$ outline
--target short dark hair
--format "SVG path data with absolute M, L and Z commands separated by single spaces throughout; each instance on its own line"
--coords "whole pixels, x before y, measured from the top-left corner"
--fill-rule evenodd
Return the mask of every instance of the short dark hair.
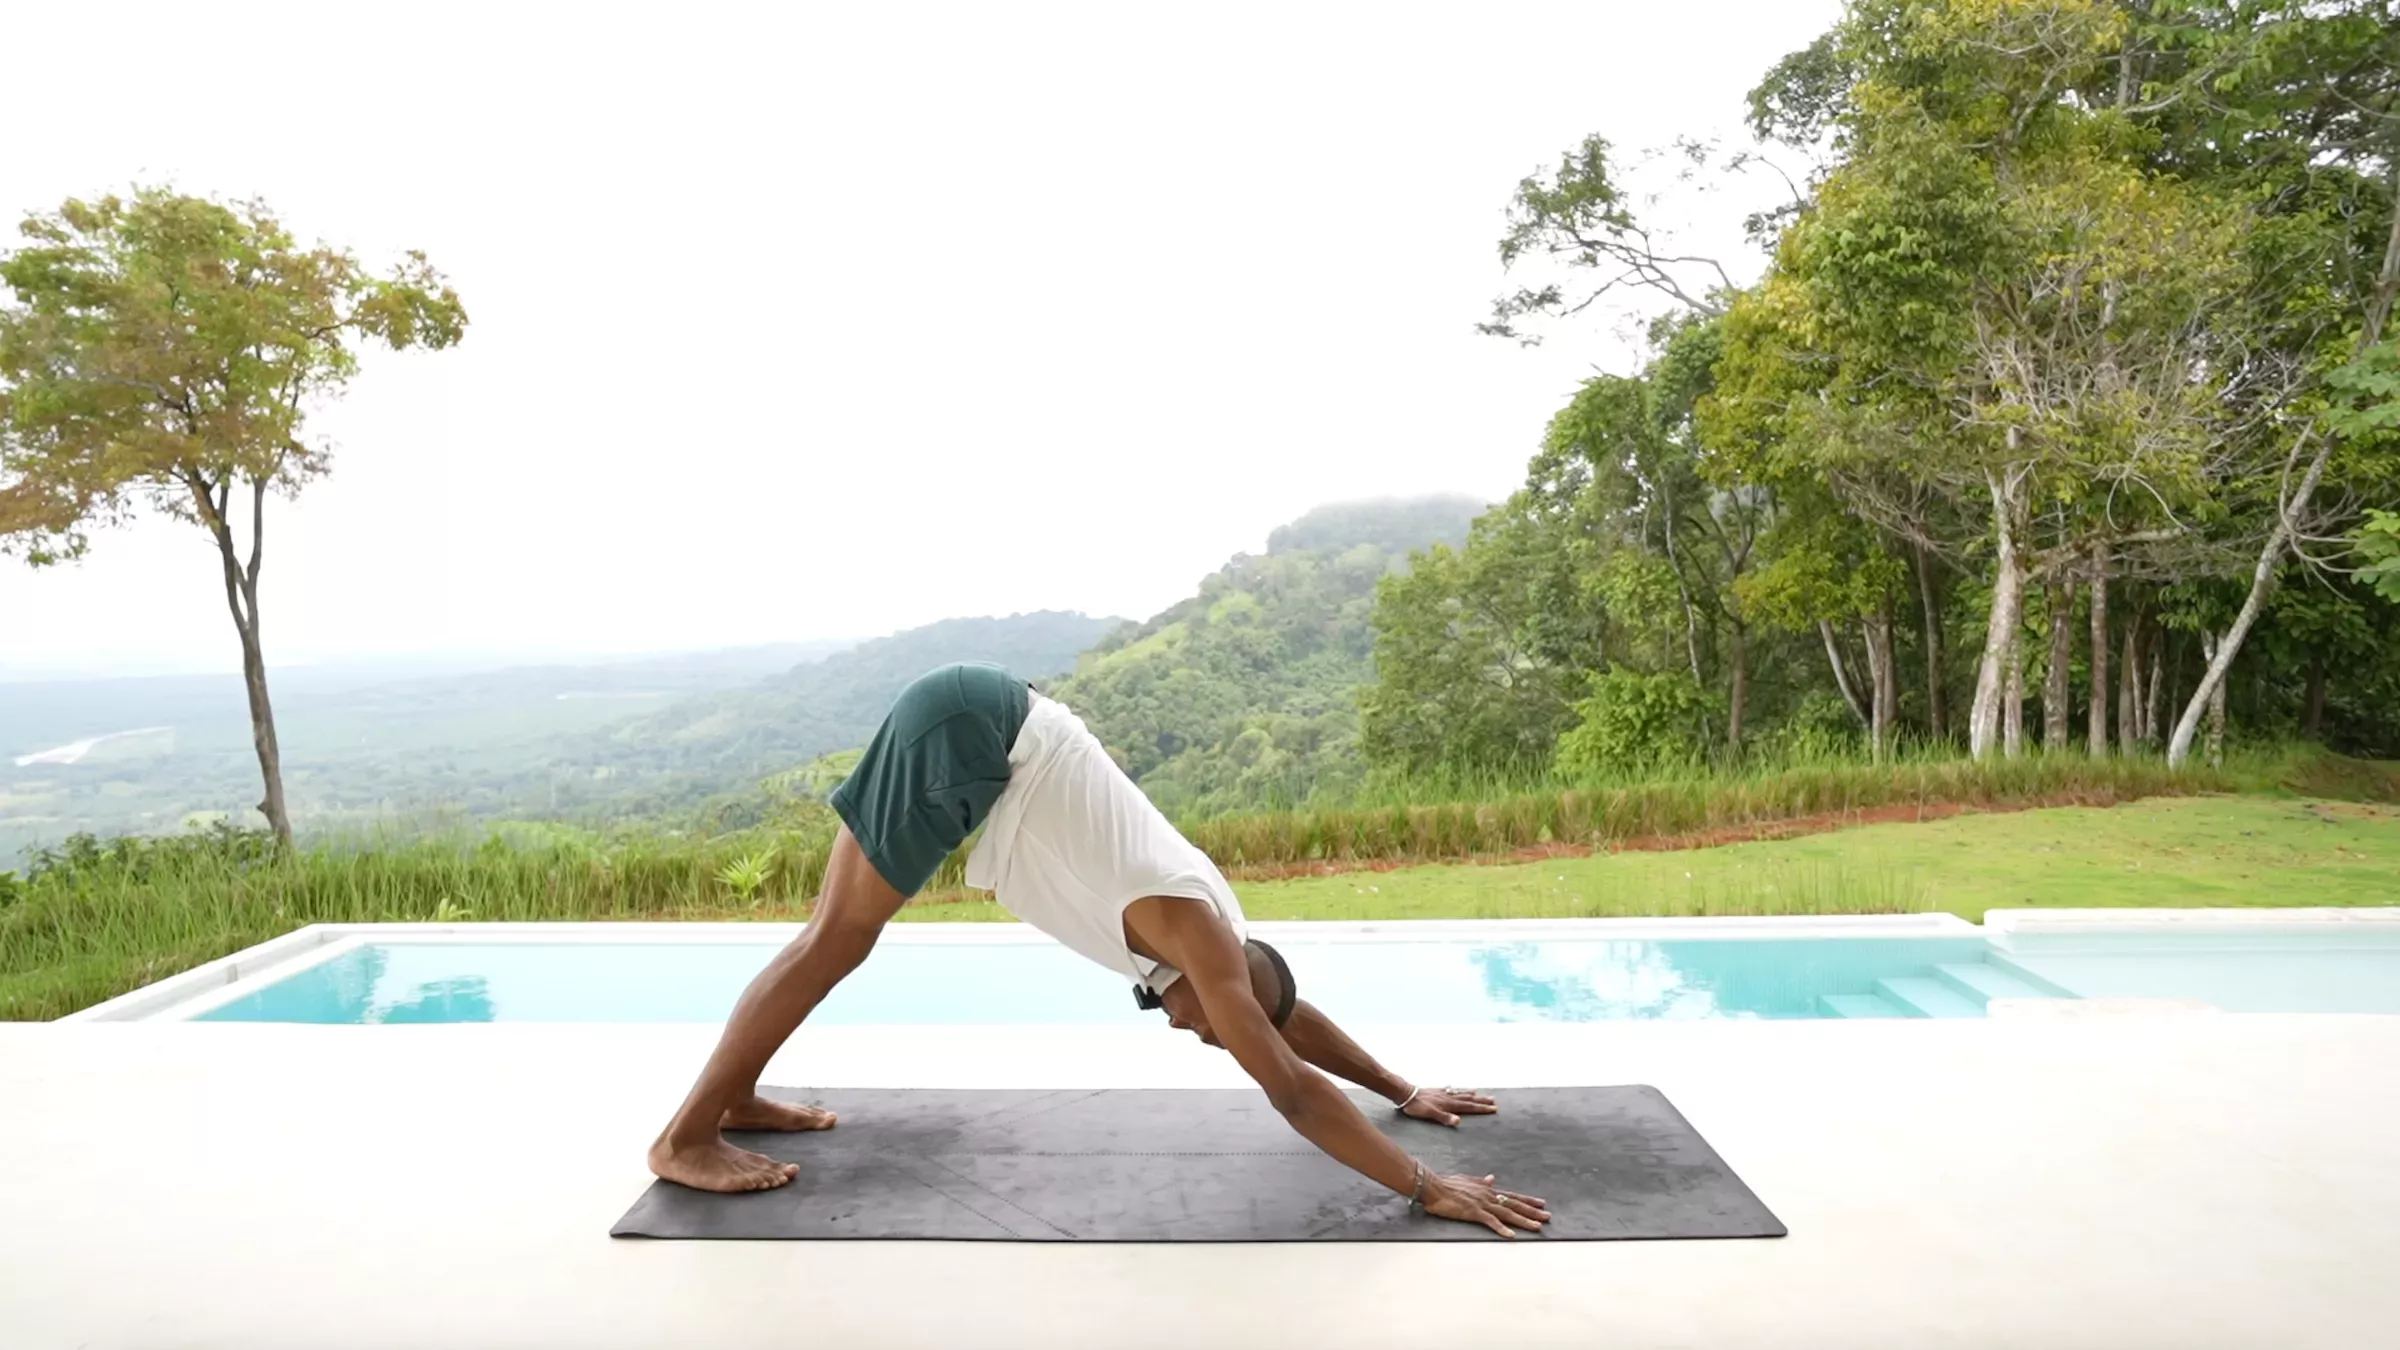
M 1274 997 L 1271 1004 L 1262 991 L 1261 1004 L 1269 1010 L 1272 1025 L 1281 1030 L 1293 1013 L 1296 1003 L 1296 985 L 1288 964 L 1272 946 L 1256 939 L 1248 939 L 1245 943 L 1254 991 L 1261 988 L 1263 976 L 1271 978 Z
M 1288 965 L 1273 947 L 1254 938 L 1245 941 L 1245 956 L 1253 992 L 1270 1015 L 1271 1024 L 1279 1030 L 1287 1023 L 1296 1006 L 1296 984 Z M 1136 984 L 1133 989 L 1137 1006 L 1144 1011 L 1164 1008 L 1164 998 L 1146 984 Z

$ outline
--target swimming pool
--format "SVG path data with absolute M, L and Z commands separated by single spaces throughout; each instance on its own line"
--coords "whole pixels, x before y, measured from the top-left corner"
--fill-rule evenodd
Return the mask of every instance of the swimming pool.
M 1303 995 L 1348 1022 L 1410 1024 L 1976 1017 L 2056 1000 L 2176 1000 L 2236 1012 L 2400 1012 L 2400 911 L 2313 911 L 2237 922 L 2202 910 L 2076 918 L 2071 912 L 1994 912 L 1987 929 L 1944 915 L 1732 920 L 1257 925 L 1289 958 Z M 797 929 L 787 925 L 365 925 L 306 930 L 77 1015 L 79 1020 L 160 1019 L 364 1025 L 461 1022 L 704 1023 L 722 1021 L 748 980 Z M 811 1019 L 818 1025 L 1154 1025 L 1160 1015 L 1137 1010 L 1124 981 L 1017 925 L 895 925 L 863 968 L 842 984 Z
M 1820 1016 L 1824 994 L 1869 995 L 1879 980 L 1981 957 L 1980 939 L 1780 939 L 1618 940 L 1551 938 L 1511 941 L 1279 942 L 1305 997 L 1346 1018 L 1369 1022 L 1462 1023 L 1678 1018 L 1792 1018 Z M 368 943 L 200 1015 L 198 1020 L 363 1023 L 488 1021 L 719 1022 L 774 949 L 756 944 Z M 887 944 L 833 993 L 812 1019 L 823 1024 L 1157 1024 L 1161 1014 L 1137 1011 L 1126 981 L 1051 943 Z

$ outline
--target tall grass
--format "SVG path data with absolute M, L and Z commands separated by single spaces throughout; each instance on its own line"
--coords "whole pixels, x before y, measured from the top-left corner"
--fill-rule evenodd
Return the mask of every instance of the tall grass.
M 76 844 L 39 854 L 25 878 L 0 877 L 0 1019 L 50 1018 L 307 924 L 323 922 L 799 918 L 822 883 L 828 850 L 824 831 L 754 830 L 714 839 L 634 834 L 608 838 L 551 829 L 494 833 L 480 839 L 358 837 L 279 854 L 251 835 L 226 834 Z M 1542 847 L 1586 848 L 1894 807 L 1999 806 L 2066 801 L 2102 804 L 2161 794 L 2286 787 L 2323 795 L 2400 799 L 2400 778 L 2389 769 L 2307 751 L 2277 750 L 2239 759 L 2225 770 L 2168 771 L 2158 760 L 2038 756 L 1980 764 L 1927 754 L 1884 765 L 1842 762 L 1778 765 L 1614 785 L 1426 784 L 1415 802 L 1389 784 L 1390 799 L 1182 822 L 1192 840 L 1236 875 L 1493 856 Z M 1803 913 L 1903 906 L 1908 897 L 1851 879 L 1796 885 L 1775 903 Z M 949 859 L 928 890 L 931 903 L 956 897 L 963 884 L 964 850 Z M 1693 913 L 1724 912 L 1734 900 L 1689 896 Z M 1483 787 L 1490 795 L 1442 797 Z
M 0 912 L 0 1019 L 50 1018 L 307 924 L 330 922 L 596 920 L 692 917 L 799 918 L 822 882 L 826 851 L 815 840 L 785 840 L 747 901 L 724 875 L 730 863 L 759 856 L 767 842 L 755 834 L 736 841 L 636 839 L 605 845 L 569 840 L 520 845 L 500 838 L 338 841 L 280 856 L 235 835 L 79 845 L 41 855 Z
M 1928 754 L 1881 765 L 1839 761 L 1726 772 L 1691 771 L 1685 776 L 1613 786 L 1545 787 L 1486 797 L 1310 809 L 1185 823 L 1185 832 L 1224 867 L 1251 871 L 1307 864 L 1339 865 L 1502 854 L 1542 847 L 1603 848 L 1643 839 L 1670 838 L 1814 817 L 1852 815 L 1894 807 L 1986 807 L 2044 802 L 2111 803 L 2152 795 L 2229 790 L 2237 780 L 2208 767 L 2169 771 L 2160 760 L 2039 756 L 1980 763 Z

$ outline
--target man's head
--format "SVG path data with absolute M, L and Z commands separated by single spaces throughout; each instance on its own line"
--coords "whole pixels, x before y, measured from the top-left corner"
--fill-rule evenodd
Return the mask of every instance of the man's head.
M 1280 1029 L 1290 1016 L 1296 1001 L 1296 987 L 1289 969 L 1278 951 L 1254 938 L 1244 944 L 1253 995 L 1274 1025 Z M 1158 998 L 1174 1029 L 1193 1031 L 1205 1044 L 1221 1047 L 1190 979 L 1177 979 Z

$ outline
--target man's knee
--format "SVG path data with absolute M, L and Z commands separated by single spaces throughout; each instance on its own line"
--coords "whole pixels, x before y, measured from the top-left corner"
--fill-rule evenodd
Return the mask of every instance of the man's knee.
M 828 913 L 822 907 L 804 929 L 796 945 L 817 961 L 829 964 L 845 974 L 862 963 L 871 952 L 884 926 L 883 917 L 852 909 Z

